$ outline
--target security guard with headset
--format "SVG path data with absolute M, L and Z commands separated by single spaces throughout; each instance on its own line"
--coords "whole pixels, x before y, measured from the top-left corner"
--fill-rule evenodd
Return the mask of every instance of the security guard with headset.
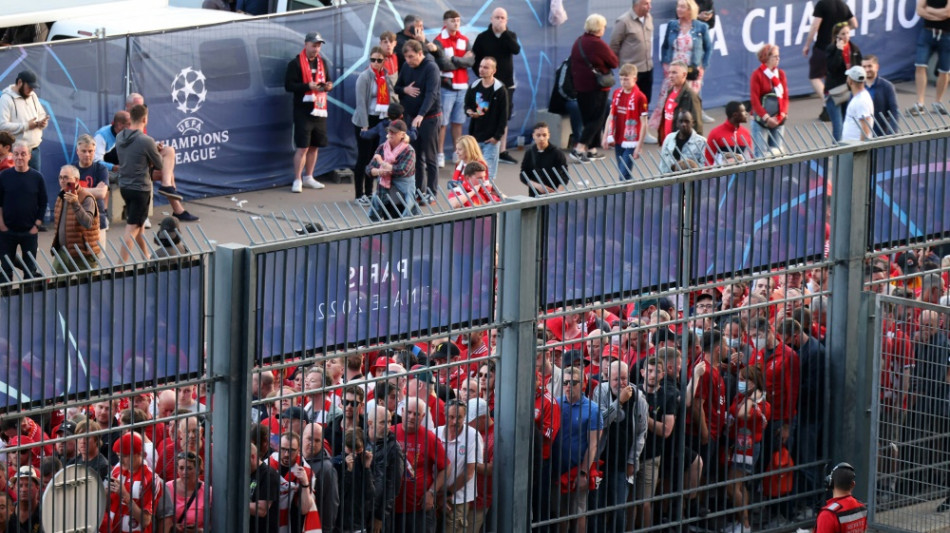
M 867 507 L 852 496 L 852 491 L 855 486 L 855 470 L 849 463 L 839 463 L 826 478 L 826 482 L 832 493 L 832 498 L 827 501 L 818 514 L 815 533 L 856 533 L 865 532 L 867 527 Z

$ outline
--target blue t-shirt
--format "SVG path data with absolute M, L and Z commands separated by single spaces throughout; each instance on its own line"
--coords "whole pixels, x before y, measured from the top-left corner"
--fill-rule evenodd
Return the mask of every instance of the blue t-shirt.
M 567 397 L 562 396 L 559 400 L 561 416 L 561 428 L 552 446 L 552 458 L 559 474 L 567 472 L 581 462 L 587 452 L 589 441 L 589 431 L 603 430 L 603 418 L 599 406 L 583 396 L 577 404 L 570 404 Z

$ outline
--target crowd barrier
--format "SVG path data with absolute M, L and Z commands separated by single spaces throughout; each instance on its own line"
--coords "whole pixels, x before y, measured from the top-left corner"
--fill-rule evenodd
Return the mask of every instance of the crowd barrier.
M 248 233 L 259 236 L 251 245 L 190 243 L 187 256 L 89 270 L 0 283 L 5 364 L 0 379 L 21 384 L 39 360 L 54 383 L 43 397 L 9 395 L 3 420 L 8 466 L 30 461 L 56 472 L 47 445 L 60 446 L 65 457 L 77 435 L 54 432 L 61 413 L 94 415 L 104 426 L 93 434 L 109 444 L 138 429 L 157 452 L 146 452 L 164 479 L 202 480 L 204 522 L 224 531 L 246 531 L 251 517 L 241 512 L 254 489 L 248 485 L 251 442 L 279 471 L 282 458 L 320 456 L 314 429 L 300 424 L 299 417 L 327 424 L 321 435 L 333 453 L 312 464 L 338 473 L 339 505 L 325 504 L 324 514 L 362 518 L 370 503 L 367 471 L 386 454 L 373 441 L 394 423 L 367 416 L 362 440 L 355 431 L 360 409 L 384 403 L 410 428 L 457 424 L 460 434 L 449 448 L 433 441 L 402 450 L 408 460 L 402 473 L 379 476 L 382 490 L 396 491 L 394 512 L 383 512 L 385 528 L 440 521 L 447 528 L 483 519 L 488 531 L 546 531 L 580 521 L 597 531 L 717 529 L 747 520 L 755 530 L 780 531 L 809 524 L 824 493 L 821 480 L 830 463 L 872 465 L 878 456 L 870 447 L 854 446 L 855 436 L 872 435 L 873 324 L 869 294 L 913 285 L 920 273 L 876 270 L 880 257 L 947 245 L 949 232 L 943 226 L 948 130 L 939 130 L 619 184 L 608 180 L 533 199 L 519 196 L 469 209 L 422 208 L 425 214 L 372 224 L 359 219 L 308 234 L 305 222 L 327 221 L 327 209 L 248 222 Z M 615 390 L 649 385 L 659 373 L 672 394 L 663 414 L 673 415 L 669 433 L 656 431 L 659 411 L 628 408 Z M 573 416 L 603 420 L 605 432 L 591 441 L 597 471 L 587 492 L 570 473 L 580 460 L 568 440 L 582 436 Z M 746 368 L 762 368 L 769 407 L 761 425 L 739 426 L 738 382 L 756 382 Z M 462 406 L 452 398 L 482 398 L 495 427 L 491 439 L 463 429 Z M 76 340 L 60 326 L 54 341 L 26 334 L 58 314 L 73 316 L 94 338 Z M 104 381 L 68 376 L 73 362 L 127 360 Z M 77 307 L 89 290 L 126 305 L 97 321 Z M 759 359 L 758 342 L 773 348 L 777 340 L 800 349 L 783 363 Z M 429 466 L 448 471 L 452 494 L 427 495 Z M 70 506 L 54 485 L 47 508 L 63 521 Z M 454 483 L 461 454 L 476 467 L 473 483 Z M 625 455 L 638 439 L 643 416 L 654 419 L 639 454 Z M 168 358 L 176 341 L 179 365 L 149 366 L 149 353 Z M 553 400 L 561 402 L 560 429 L 548 431 Z M 195 487 L 172 483 L 167 493 L 179 499 Z M 823 339 L 823 350 L 807 352 L 805 338 Z M 185 324 L 170 323 L 172 310 L 186 310 Z M 601 401 L 597 409 L 573 395 L 586 393 Z M 203 398 L 207 411 L 196 420 L 194 398 Z M 21 301 L 33 306 L 35 318 L 24 317 Z M 73 358 L 77 345 L 89 350 L 86 359 Z M 416 397 L 433 410 L 428 422 Z M 43 294 L 44 312 L 37 312 L 36 294 Z M 858 495 L 867 498 L 870 488 L 862 482 Z M 120 408 L 130 424 L 114 420 Z M 305 438 L 281 437 L 288 430 Z

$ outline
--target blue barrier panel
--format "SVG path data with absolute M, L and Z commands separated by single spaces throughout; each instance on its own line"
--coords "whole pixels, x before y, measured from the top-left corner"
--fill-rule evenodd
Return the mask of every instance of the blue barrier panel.
M 871 193 L 873 207 L 871 211 L 870 240 L 874 249 L 944 236 L 950 233 L 950 191 L 948 169 L 950 162 L 950 144 L 946 138 L 927 141 L 920 141 L 872 151 L 872 163 L 873 179 Z
M 105 277 L 30 291 L 28 286 L 0 296 L 0 337 L 0 409 L 18 404 L 38 404 L 59 401 L 68 396 L 91 393 L 112 387 L 130 387 L 137 384 L 177 380 L 189 374 L 202 372 L 203 344 L 201 323 L 203 319 L 203 266 L 197 261 L 124 277 Z
M 284 354 L 375 342 L 380 339 L 392 339 L 441 331 L 456 325 L 477 323 L 491 319 L 494 300 L 494 217 L 481 217 L 419 228 L 262 253 L 256 256 L 257 302 L 257 351 L 260 363 Z
M 544 305 L 549 306 L 590 298 L 605 299 L 613 295 L 627 294 L 643 289 L 671 284 L 678 281 L 680 258 L 680 231 L 682 212 L 682 185 L 664 187 L 588 199 L 563 202 L 546 206 L 541 256 L 543 261 L 541 293 Z

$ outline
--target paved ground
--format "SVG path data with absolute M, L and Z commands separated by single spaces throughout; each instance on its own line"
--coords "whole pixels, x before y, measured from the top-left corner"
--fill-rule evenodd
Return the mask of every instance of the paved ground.
M 218 243 L 235 242 L 244 244 L 251 242 L 241 224 L 253 230 L 254 221 L 275 216 L 280 218 L 282 213 L 302 212 L 316 204 L 351 201 L 353 197 L 353 185 L 348 183 L 336 184 L 328 183 L 326 188 L 321 190 L 306 190 L 301 194 L 291 194 L 288 180 L 287 187 L 188 201 L 187 208 L 193 213 L 201 217 L 200 230 L 211 240 Z M 814 139 L 820 137 L 815 128 L 826 129 L 825 138 L 830 138 L 830 124 L 817 122 L 821 101 L 815 97 L 796 99 L 792 101 L 787 130 L 786 137 L 800 146 L 817 147 Z M 526 188 L 518 179 L 519 165 L 500 164 L 497 180 L 499 188 L 508 195 L 525 195 Z M 903 110 L 914 103 L 913 83 L 902 83 L 897 86 L 899 102 Z M 109 241 L 119 244 L 124 224 L 115 223 L 109 233 Z M 157 222 L 171 213 L 168 206 L 156 206 L 152 221 L 157 227 Z M 718 122 L 706 125 L 707 130 L 725 118 L 723 108 L 714 108 L 706 111 Z M 41 235 L 40 250 L 48 250 L 53 236 L 48 232 Z M 647 158 L 658 158 L 658 145 L 648 145 L 645 150 Z M 440 174 L 440 185 L 450 178 L 452 171 L 450 163 Z M 515 149 L 510 152 L 520 160 L 524 152 Z M 942 117 L 931 117 L 931 122 L 938 119 L 943 123 L 947 119 Z M 195 225 L 186 225 L 196 231 Z M 253 240 L 262 240 L 260 235 Z

